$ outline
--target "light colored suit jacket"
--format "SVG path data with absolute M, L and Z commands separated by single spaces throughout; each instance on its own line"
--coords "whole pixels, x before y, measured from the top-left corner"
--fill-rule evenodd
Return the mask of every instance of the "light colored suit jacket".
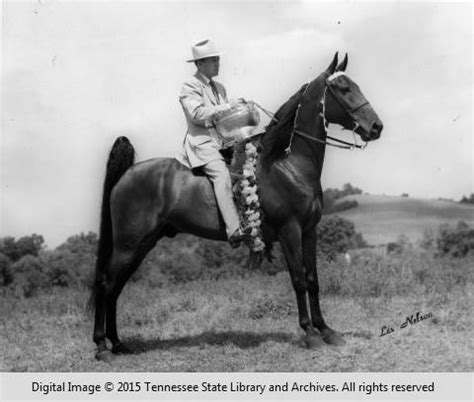
M 231 109 L 228 104 L 226 91 L 223 85 L 215 81 L 219 97 L 214 96 L 213 91 L 208 79 L 197 71 L 193 78 L 184 83 L 179 94 L 179 99 L 184 111 L 188 127 L 188 129 L 184 140 L 182 152 L 176 157 L 181 163 L 190 168 L 202 166 L 214 160 L 223 159 L 219 151 L 221 147 L 221 143 L 214 127 L 214 121 L 225 111 Z

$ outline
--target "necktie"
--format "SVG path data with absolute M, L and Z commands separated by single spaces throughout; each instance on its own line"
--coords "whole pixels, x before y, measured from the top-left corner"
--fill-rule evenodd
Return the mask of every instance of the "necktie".
M 219 97 L 219 93 L 216 85 L 214 81 L 212 80 L 210 80 L 209 83 L 212 89 L 214 95 L 218 102 L 219 102 L 220 98 Z

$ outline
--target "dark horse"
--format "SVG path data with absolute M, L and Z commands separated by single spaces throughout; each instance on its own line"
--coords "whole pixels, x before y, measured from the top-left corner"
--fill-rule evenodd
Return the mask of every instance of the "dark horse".
M 279 241 L 288 265 L 297 300 L 300 325 L 305 332 L 305 342 L 310 347 L 317 346 L 321 338 L 328 344 L 344 344 L 343 336 L 327 326 L 321 312 L 316 262 L 316 226 L 321 217 L 322 195 L 320 180 L 327 140 L 327 122 L 338 124 L 356 133 L 365 141 L 378 139 L 382 130 L 382 123 L 355 83 L 344 72 L 347 65 L 347 55 L 339 66 L 336 53 L 330 66 L 314 80 L 305 85 L 280 108 L 261 139 L 262 152 L 257 170 L 261 207 L 264 212 L 263 233 L 268 249 L 274 241 Z M 134 150 L 127 138 L 119 137 L 114 144 L 109 157 L 104 185 L 96 276 L 91 300 L 95 307 L 95 324 L 93 338 L 98 347 L 97 358 L 106 360 L 110 355 L 106 343 L 106 337 L 112 342 L 112 353 L 124 352 L 126 348 L 118 338 L 116 322 L 117 299 L 127 281 L 159 239 L 165 236 L 172 237 L 179 233 L 188 233 L 215 240 L 226 240 L 225 226 L 218 210 L 211 183 L 206 177 L 198 176 L 172 158 L 158 158 L 134 164 Z M 309 315 L 306 295 L 309 295 Z

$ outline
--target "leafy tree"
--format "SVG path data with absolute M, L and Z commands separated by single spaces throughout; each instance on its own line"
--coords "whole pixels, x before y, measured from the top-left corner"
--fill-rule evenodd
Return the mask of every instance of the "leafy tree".
M 22 295 L 28 298 L 36 295 L 39 289 L 44 288 L 48 282 L 46 271 L 47 268 L 42 260 L 38 257 L 31 255 L 26 255 L 11 265 L 11 269 L 13 274 L 13 286 L 19 290 Z
M 61 251 L 68 251 L 74 254 L 89 253 L 95 255 L 97 250 L 98 238 L 97 234 L 93 232 L 89 232 L 86 234 L 82 233 L 70 237 L 62 244 L 57 247 L 56 250 Z
M 336 206 L 335 202 L 339 199 L 345 196 L 352 195 L 362 194 L 362 190 L 354 186 L 349 183 L 343 185 L 342 190 L 331 188 L 324 190 L 323 195 L 323 213 L 327 214 L 341 211 L 356 207 L 358 204 L 356 200 L 340 202 Z
M 468 198 L 465 196 L 464 195 L 460 201 L 460 203 L 474 204 L 474 193 L 471 193 L 470 197 Z
M 343 185 L 342 194 L 343 195 L 341 196 L 362 194 L 362 190 L 358 188 L 353 186 L 349 183 L 347 183 Z
M 335 258 L 338 253 L 344 253 L 350 249 L 365 243 L 360 233 L 356 233 L 354 225 L 351 221 L 335 215 L 324 216 L 317 227 L 317 233 L 318 249 L 330 259 Z
M 23 237 L 17 240 L 13 237 L 7 237 L 3 238 L 0 242 L 0 252 L 7 256 L 14 262 L 18 261 L 24 256 L 28 255 L 37 256 L 39 252 L 43 247 L 44 241 L 43 236 L 35 234 L 31 234 L 33 235 Z

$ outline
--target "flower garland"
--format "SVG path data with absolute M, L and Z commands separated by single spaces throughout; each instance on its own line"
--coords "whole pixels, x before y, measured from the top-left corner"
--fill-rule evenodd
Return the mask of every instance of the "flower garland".
M 245 205 L 245 210 L 243 214 L 243 225 L 252 227 L 250 234 L 251 238 L 248 245 L 254 252 L 260 252 L 264 250 L 265 246 L 262 235 L 261 224 L 263 216 L 260 206 L 259 198 L 257 193 L 256 170 L 258 152 L 256 146 L 249 142 L 245 146 L 245 152 L 246 158 L 243 167 L 243 178 L 240 182 L 241 192 Z

